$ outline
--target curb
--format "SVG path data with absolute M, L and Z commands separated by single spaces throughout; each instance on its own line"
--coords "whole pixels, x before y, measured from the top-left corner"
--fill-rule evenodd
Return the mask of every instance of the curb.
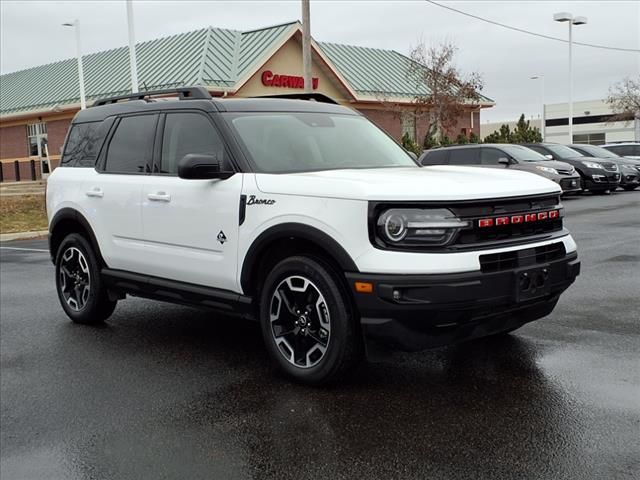
M 46 236 L 49 232 L 46 230 L 42 231 L 20 232 L 16 233 L 0 234 L 0 241 L 4 242 L 7 241 L 17 240 L 30 239 Z

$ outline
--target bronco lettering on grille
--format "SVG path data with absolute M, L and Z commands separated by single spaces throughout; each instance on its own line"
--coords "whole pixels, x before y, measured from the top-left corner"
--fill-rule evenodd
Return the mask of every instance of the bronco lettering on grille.
M 478 222 L 478 227 L 483 228 L 495 226 L 502 226 L 512 224 L 517 224 L 534 222 L 557 219 L 560 215 L 559 210 L 553 210 L 536 213 L 529 213 L 522 215 L 505 216 L 479 219 Z

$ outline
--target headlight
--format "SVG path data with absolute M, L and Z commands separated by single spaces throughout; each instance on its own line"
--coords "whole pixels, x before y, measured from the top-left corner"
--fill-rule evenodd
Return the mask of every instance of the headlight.
M 446 245 L 453 237 L 459 229 L 469 226 L 469 222 L 458 219 L 452 212 L 446 209 L 398 209 L 394 208 L 384 211 L 378 218 L 376 224 L 378 236 L 384 243 L 409 246 L 439 246 Z
M 585 166 L 589 168 L 598 169 L 603 169 L 602 165 L 598 163 L 589 161 L 582 161 L 581 163 Z
M 549 167 L 541 166 L 536 166 L 536 169 L 549 173 L 554 174 L 558 174 L 557 170 L 553 168 Z

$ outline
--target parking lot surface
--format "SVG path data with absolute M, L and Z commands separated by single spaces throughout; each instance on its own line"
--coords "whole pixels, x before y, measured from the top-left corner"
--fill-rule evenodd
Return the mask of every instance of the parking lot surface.
M 395 353 L 383 362 L 363 364 L 350 381 L 330 388 L 305 388 L 281 378 L 270 366 L 257 324 L 216 316 L 206 312 L 134 298 L 121 302 L 105 327 L 76 326 L 63 314 L 54 290 L 53 268 L 43 240 L 3 243 L 0 250 L 0 394 L 1 398 L 0 475 L 4 479 L 114 479 L 209 478 L 232 479 L 340 478 L 599 479 L 638 478 L 640 462 L 640 192 L 625 192 L 607 196 L 586 196 L 565 199 L 566 222 L 578 244 L 583 274 L 563 296 L 552 315 L 501 339 L 489 339 L 416 354 Z

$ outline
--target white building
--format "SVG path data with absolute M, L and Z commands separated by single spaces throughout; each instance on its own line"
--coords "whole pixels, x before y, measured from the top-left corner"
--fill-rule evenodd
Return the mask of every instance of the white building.
M 613 114 L 609 106 L 602 100 L 573 102 L 573 139 L 569 139 L 568 126 L 568 103 L 554 104 L 545 105 L 545 111 L 546 125 L 544 133 L 545 141 L 564 144 L 575 143 L 588 143 L 598 145 L 614 142 L 629 141 L 635 141 L 634 121 L 624 122 L 609 122 Z M 518 119 L 505 122 L 496 122 L 481 124 L 481 138 L 499 129 L 502 124 L 508 124 L 512 130 Z M 540 128 L 540 119 L 531 119 L 531 126 Z

